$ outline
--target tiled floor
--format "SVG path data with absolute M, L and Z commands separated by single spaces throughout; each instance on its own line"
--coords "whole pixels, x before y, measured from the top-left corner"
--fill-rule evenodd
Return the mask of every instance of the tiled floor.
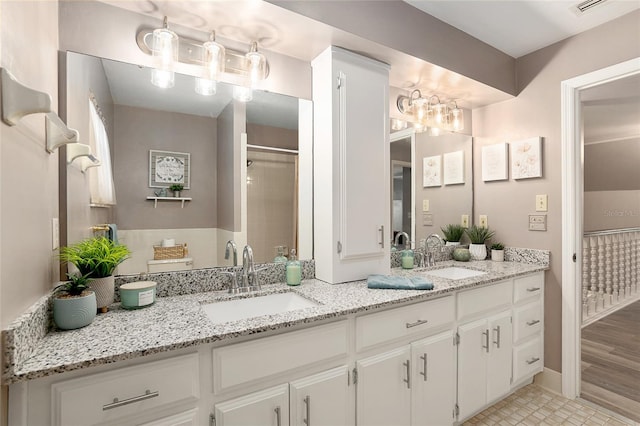
M 598 426 L 602 425 L 613 426 L 638 425 L 630 421 L 625 421 L 604 410 L 599 410 L 579 400 L 571 400 L 546 390 L 536 385 L 528 385 L 467 421 L 463 425 L 524 425 L 528 426 L 539 425 L 549 426 L 554 425 Z

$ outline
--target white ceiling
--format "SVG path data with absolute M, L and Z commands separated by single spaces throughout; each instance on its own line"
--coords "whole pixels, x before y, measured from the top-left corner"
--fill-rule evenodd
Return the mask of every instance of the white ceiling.
M 421 0 L 403 0 L 415 7 L 457 28 L 513 57 L 517 58 L 609 21 L 640 8 L 640 0 L 607 0 L 583 13 L 579 13 L 575 6 L 584 0 Z

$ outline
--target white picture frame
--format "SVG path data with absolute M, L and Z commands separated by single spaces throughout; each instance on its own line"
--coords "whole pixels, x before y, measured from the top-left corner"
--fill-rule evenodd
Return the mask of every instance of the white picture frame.
M 439 154 L 438 156 L 424 157 L 423 160 L 423 187 L 438 187 L 442 185 L 441 180 L 442 172 L 441 161 L 441 157 Z
M 460 150 L 453 152 L 443 154 L 443 173 L 444 185 L 465 184 L 464 169 L 464 151 Z
M 190 153 L 186 153 L 156 150 L 149 150 L 149 188 L 167 188 L 174 184 L 182 184 L 185 189 L 190 189 Z
M 482 178 L 484 182 L 493 181 L 508 180 L 508 150 L 509 148 L 507 143 L 499 143 L 497 144 L 482 147 Z
M 511 178 L 515 180 L 520 179 L 537 178 L 542 177 L 542 137 L 534 137 L 527 139 L 516 141 L 510 143 L 510 160 Z

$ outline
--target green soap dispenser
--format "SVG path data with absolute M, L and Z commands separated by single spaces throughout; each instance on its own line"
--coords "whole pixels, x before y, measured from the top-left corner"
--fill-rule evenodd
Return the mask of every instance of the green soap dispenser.
M 284 246 L 277 246 L 277 255 L 274 259 L 274 263 L 286 263 L 288 260 L 286 256 L 284 254 Z
M 414 252 L 413 250 L 409 248 L 402 251 L 401 256 L 401 265 L 403 269 L 413 269 L 414 267 Z
M 291 255 L 290 259 L 286 264 L 286 283 L 291 286 L 295 286 L 300 285 L 302 276 L 302 267 L 300 261 L 296 260 L 296 250 L 291 248 Z

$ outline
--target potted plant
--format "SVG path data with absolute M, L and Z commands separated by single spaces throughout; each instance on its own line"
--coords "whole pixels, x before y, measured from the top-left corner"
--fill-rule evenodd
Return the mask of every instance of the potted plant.
M 448 224 L 447 226 L 441 229 L 445 238 L 447 246 L 451 246 L 460 245 L 460 241 L 464 233 L 465 228 L 460 225 L 456 224 Z
M 97 307 L 103 312 L 107 311 L 108 307 L 114 300 L 114 292 L 115 294 L 113 273 L 116 267 L 130 256 L 131 252 L 125 245 L 115 243 L 110 239 L 103 237 L 94 237 L 79 242 L 66 247 L 61 247 L 60 256 L 61 261 L 71 263 L 79 270 L 81 275 L 86 276 L 90 279 L 88 285 L 96 294 Z
M 500 262 L 504 261 L 504 245 L 501 243 L 495 243 L 491 245 L 491 260 Z
M 87 287 L 89 279 L 87 275 L 72 274 L 67 274 L 69 280 L 57 287 L 54 292 L 53 305 L 53 315 L 56 326 L 60 329 L 65 330 L 69 330 L 83 327 L 90 324 L 96 316 L 97 306 L 95 293 Z
M 180 184 L 172 184 L 169 188 L 173 193 L 174 197 L 180 197 L 181 193 L 181 192 L 184 188 L 184 185 Z
M 465 231 L 470 241 L 469 249 L 470 251 L 472 260 L 485 260 L 487 256 L 486 242 L 494 235 L 494 231 L 492 231 L 488 228 L 480 227 L 476 225 L 473 225 Z

